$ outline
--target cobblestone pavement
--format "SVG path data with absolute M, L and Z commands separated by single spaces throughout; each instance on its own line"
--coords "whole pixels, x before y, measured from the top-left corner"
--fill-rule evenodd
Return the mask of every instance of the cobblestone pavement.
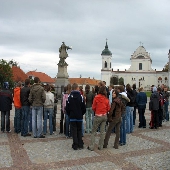
M 157 130 L 153 129 L 149 129 L 150 112 L 146 110 L 147 127 L 144 129 L 138 128 L 138 119 L 137 117 L 135 129 L 133 133 L 127 135 L 127 144 L 116 149 L 113 148 L 115 134 L 112 134 L 110 139 L 108 149 L 98 150 L 96 145 L 95 151 L 90 151 L 86 149 L 89 143 L 90 135 L 84 134 L 83 138 L 85 145 L 83 150 L 78 150 L 74 151 L 71 147 L 72 139 L 66 139 L 64 135 L 59 133 L 60 110 L 60 106 L 58 103 L 57 126 L 57 131 L 52 135 L 47 134 L 45 139 L 41 139 L 30 137 L 23 137 L 19 134 L 14 134 L 13 123 L 14 109 L 12 110 L 11 115 L 11 133 L 0 133 L 0 169 L 27 170 L 27 169 L 34 170 L 79 170 L 105 170 L 103 169 L 112 170 L 170 170 L 170 122 L 163 122 L 163 126 Z M 98 143 L 99 137 L 98 135 L 96 138 L 96 144 Z

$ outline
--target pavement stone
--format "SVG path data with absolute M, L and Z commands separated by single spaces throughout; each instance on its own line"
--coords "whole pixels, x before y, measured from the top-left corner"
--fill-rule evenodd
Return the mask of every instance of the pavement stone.
M 72 139 L 66 139 L 64 134 L 59 134 L 60 110 L 60 100 L 58 104 L 56 122 L 57 120 L 57 128 L 53 135 L 47 133 L 46 138 L 41 139 L 39 138 L 27 137 L 23 137 L 19 134 L 14 133 L 13 125 L 14 111 L 14 106 L 11 112 L 11 133 L 4 133 L 0 132 L 0 169 L 9 170 L 58 170 L 56 169 L 63 170 L 101 170 L 105 169 L 114 170 L 170 170 L 170 122 L 163 122 L 163 126 L 158 129 L 149 129 L 150 112 L 147 108 L 145 112 L 147 124 L 146 129 L 138 128 L 138 113 L 137 118 L 133 133 L 127 135 L 127 144 L 118 148 L 120 149 L 114 149 L 113 146 L 115 135 L 116 134 L 112 134 L 110 138 L 108 148 L 102 150 L 98 150 L 97 147 L 99 137 L 99 133 L 96 137 L 96 143 L 94 151 L 90 151 L 86 149 L 90 142 L 90 135 L 85 133 L 83 138 L 84 142 L 84 149 L 75 151 L 71 147 L 72 143 Z

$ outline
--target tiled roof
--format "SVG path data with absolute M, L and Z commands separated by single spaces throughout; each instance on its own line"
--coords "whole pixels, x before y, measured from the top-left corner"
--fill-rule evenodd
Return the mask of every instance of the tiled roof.
M 12 66 L 13 80 L 14 82 L 18 82 L 19 81 L 24 82 L 26 78 L 27 80 L 28 76 L 24 73 L 24 71 L 20 69 L 20 68 L 16 66 Z
M 100 80 L 98 80 L 87 78 L 69 78 L 69 80 L 70 84 L 77 83 L 79 85 L 83 85 L 87 84 L 92 85 L 97 85 L 99 81 L 100 83 Z
M 28 77 L 31 76 L 35 77 L 39 77 L 40 81 L 43 83 L 55 83 L 55 80 L 46 74 L 41 72 L 30 71 L 26 73 Z

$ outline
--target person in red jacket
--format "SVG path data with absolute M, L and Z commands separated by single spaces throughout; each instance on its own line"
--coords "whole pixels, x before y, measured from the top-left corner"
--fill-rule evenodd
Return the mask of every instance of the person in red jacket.
M 21 116 L 22 118 L 21 105 L 20 94 L 22 83 L 20 82 L 18 82 L 16 88 L 14 90 L 13 99 L 15 108 L 15 112 L 14 123 L 15 133 L 20 133 L 21 131 Z
M 105 127 L 107 119 L 107 113 L 108 113 L 110 109 L 109 98 L 108 100 L 105 86 L 101 86 L 99 89 L 99 94 L 94 98 L 92 108 L 95 113 L 95 116 L 92 130 L 90 146 L 89 144 L 88 148 L 86 148 L 92 151 L 94 150 L 95 140 L 95 135 L 98 128 L 100 125 L 100 136 L 98 148 L 99 150 L 103 149 L 104 140 L 105 136 Z

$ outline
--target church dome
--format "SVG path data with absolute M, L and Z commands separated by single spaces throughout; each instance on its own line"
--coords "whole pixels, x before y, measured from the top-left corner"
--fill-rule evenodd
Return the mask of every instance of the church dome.
M 108 49 L 107 41 L 106 40 L 106 45 L 104 50 L 102 51 L 101 55 L 112 55 L 111 51 Z

